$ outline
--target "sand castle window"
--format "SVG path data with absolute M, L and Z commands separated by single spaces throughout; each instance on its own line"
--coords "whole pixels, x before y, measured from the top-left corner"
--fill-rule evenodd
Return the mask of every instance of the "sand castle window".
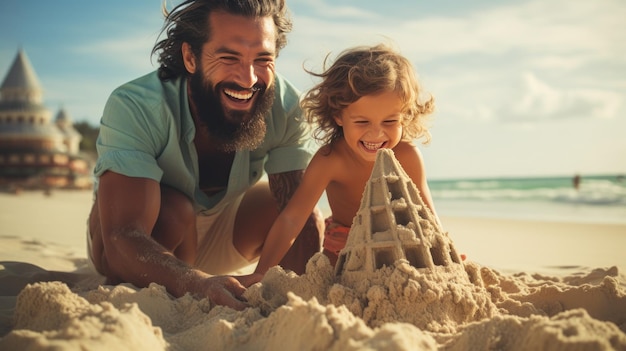
M 428 268 L 428 266 L 425 261 L 423 257 L 420 253 L 419 248 L 416 246 L 406 246 L 402 249 L 404 249 L 404 253 L 407 260 L 409 261 L 410 265 L 416 268 Z
M 393 179 L 393 177 L 387 184 L 389 191 L 391 195 L 391 201 L 403 198 L 402 186 L 401 185 L 397 178 Z
M 418 206 L 420 205 L 416 206 L 416 209 L 420 218 L 424 219 L 424 220 L 420 222 L 428 222 L 428 226 L 431 227 L 430 223 L 427 219 L 431 218 L 430 217 L 429 212 L 428 212 L 426 207 L 424 206 Z
M 391 246 L 386 248 L 377 248 L 373 249 L 374 253 L 374 264 L 376 269 L 384 268 L 382 266 L 390 266 L 397 260 L 394 254 L 394 250 Z
M 346 270 L 353 270 L 351 271 L 361 270 L 364 268 L 366 257 L 366 247 L 360 247 L 352 250 L 346 257 Z
M 450 250 L 450 255 L 452 262 L 459 264 L 461 263 L 459 259 L 459 255 L 458 254 L 454 248 L 455 247 L 451 247 Z
M 383 194 L 386 192 L 382 191 L 382 186 L 380 181 L 375 181 L 370 184 L 371 189 L 370 194 L 370 206 L 380 206 L 385 204 L 386 200 Z
M 437 246 L 435 246 L 430 248 L 430 252 L 433 260 L 433 263 L 438 266 L 444 266 L 445 264 L 445 259 L 443 255 L 443 251 Z
M 410 223 L 411 219 L 408 209 L 407 210 L 406 208 L 402 210 L 398 210 L 394 211 L 395 218 L 396 224 L 404 226 L 406 226 Z
M 371 220 L 371 231 L 372 233 L 385 231 L 390 228 L 389 221 L 389 217 L 388 217 L 384 207 L 380 208 L 372 209 Z

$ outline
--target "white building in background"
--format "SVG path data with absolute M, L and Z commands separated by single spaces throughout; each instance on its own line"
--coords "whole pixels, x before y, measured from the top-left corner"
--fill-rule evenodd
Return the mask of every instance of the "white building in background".
M 82 136 L 74 128 L 70 117 L 64 108 L 60 109 L 53 121 L 51 112 L 43 105 L 43 91 L 35 72 L 25 52 L 20 49 L 0 87 L 0 188 L 87 188 L 92 185 L 89 159 L 80 154 L 79 146 Z
M 82 135 L 74 128 L 72 119 L 63 106 L 58 112 L 55 118 L 55 123 L 63 135 L 63 143 L 66 148 L 68 153 L 72 155 L 77 155 L 80 151 L 80 142 L 82 139 Z

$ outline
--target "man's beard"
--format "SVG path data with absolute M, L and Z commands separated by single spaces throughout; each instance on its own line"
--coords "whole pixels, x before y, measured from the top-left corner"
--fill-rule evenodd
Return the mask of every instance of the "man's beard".
M 255 85 L 254 89 L 259 89 L 255 92 L 256 100 L 251 109 L 247 111 L 235 110 L 228 110 L 222 105 L 220 97 L 224 88 L 237 90 L 242 89 L 233 83 L 219 83 L 213 88 L 211 82 L 204 82 L 202 70 L 197 70 L 190 78 L 190 99 L 196 108 L 197 118 L 202 124 L 209 137 L 222 151 L 231 152 L 256 149 L 263 142 L 266 132 L 265 116 L 270 110 L 274 100 L 275 85 L 268 86 Z

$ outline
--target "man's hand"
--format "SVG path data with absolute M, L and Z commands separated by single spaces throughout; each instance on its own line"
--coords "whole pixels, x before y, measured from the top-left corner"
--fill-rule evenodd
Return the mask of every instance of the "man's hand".
M 190 293 L 197 297 L 207 297 L 214 304 L 230 307 L 236 310 L 242 310 L 249 306 L 244 301 L 242 295 L 247 289 L 236 279 L 230 276 L 214 276 L 202 280 L 198 285 L 193 287 Z

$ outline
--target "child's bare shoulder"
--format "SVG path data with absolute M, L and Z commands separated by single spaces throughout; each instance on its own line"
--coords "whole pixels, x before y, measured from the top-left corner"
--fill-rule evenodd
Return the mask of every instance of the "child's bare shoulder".
M 421 155 L 419 150 L 415 144 L 413 142 L 409 141 L 402 141 L 399 143 L 393 149 L 394 153 L 396 157 L 396 158 L 405 157 L 418 157 Z
M 344 173 L 346 173 L 346 159 L 345 150 L 342 150 L 340 143 L 335 143 L 335 145 L 324 145 L 317 151 L 308 167 L 324 173 L 331 180 L 337 181 L 337 180 L 345 177 Z
M 403 167 L 410 167 L 414 165 L 421 165 L 423 162 L 423 157 L 421 152 L 417 146 L 411 142 L 402 142 L 393 149 L 396 159 L 401 163 Z
M 422 178 L 424 173 L 424 161 L 421 152 L 417 146 L 410 142 L 403 142 L 394 148 L 394 153 L 397 159 L 407 173 L 416 184 L 420 184 Z
M 321 162 L 327 164 L 340 161 L 341 159 L 340 153 L 341 153 L 340 149 L 341 147 L 337 145 L 326 144 L 319 148 L 315 155 L 314 154 L 314 159 L 318 159 L 320 163 Z

